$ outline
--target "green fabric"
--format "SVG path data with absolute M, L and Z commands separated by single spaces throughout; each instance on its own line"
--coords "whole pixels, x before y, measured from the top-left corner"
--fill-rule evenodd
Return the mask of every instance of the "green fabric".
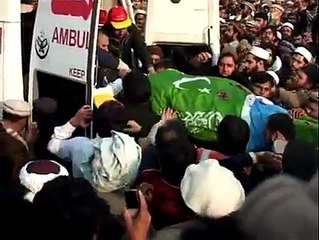
M 199 140 L 208 141 L 216 141 L 216 128 L 224 116 L 231 115 L 241 116 L 243 104 L 246 98 L 251 92 L 239 84 L 233 81 L 215 77 L 191 76 L 172 69 L 171 69 L 149 76 L 152 89 L 152 109 L 159 115 L 165 108 L 170 107 L 178 111 L 179 118 L 184 122 L 191 135 Z
M 299 139 L 311 142 L 317 145 L 318 145 L 318 120 L 307 116 L 296 120 L 295 119 L 296 137 L 298 139 Z
M 251 92 L 239 84 L 233 81 L 215 77 L 195 76 L 191 76 L 175 70 L 170 69 L 159 73 L 151 75 L 150 79 L 152 90 L 152 96 L 151 98 L 153 111 L 160 115 L 164 108 L 170 107 L 178 111 L 179 118 L 182 120 L 192 136 L 197 139 L 205 141 L 216 141 L 216 128 L 224 116 L 229 115 L 235 115 L 241 117 L 243 104 L 246 98 Z M 318 120 L 308 117 L 304 117 L 295 121 L 296 131 L 297 138 L 312 142 L 318 145 Z

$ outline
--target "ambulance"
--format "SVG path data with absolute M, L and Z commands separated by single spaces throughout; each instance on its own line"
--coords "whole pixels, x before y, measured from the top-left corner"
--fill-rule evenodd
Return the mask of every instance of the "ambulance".
M 96 76 L 96 48 L 99 17 L 104 14 L 115 4 L 120 4 L 124 6 L 134 22 L 134 12 L 131 0 L 116 1 L 112 0 L 38 0 L 36 9 L 25 7 L 23 12 L 36 11 L 33 32 L 23 33 L 32 35 L 31 52 L 27 82 L 23 80 L 22 68 L 21 15 L 21 7 L 20 0 L 1 0 L 0 17 L 0 102 L 7 99 L 25 99 L 30 102 L 39 97 L 50 97 L 57 100 L 62 110 L 58 113 L 62 117 L 61 121 L 67 120 L 82 104 L 92 104 L 92 92 Z M 217 62 L 220 47 L 219 42 L 219 1 L 213 0 L 151 0 L 148 4 L 145 41 L 149 45 L 159 44 L 170 45 L 209 45 L 214 53 L 213 62 Z

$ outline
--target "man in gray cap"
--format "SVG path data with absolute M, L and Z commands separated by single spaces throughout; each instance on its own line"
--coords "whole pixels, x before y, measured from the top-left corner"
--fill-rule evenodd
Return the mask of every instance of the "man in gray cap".
M 253 20 L 253 15 L 255 11 L 255 8 L 253 4 L 247 1 L 245 1 L 240 4 L 240 14 L 236 16 L 236 21 L 240 21 L 244 23 L 247 22 L 245 21 Z
M 20 135 L 22 131 L 26 126 L 29 117 L 31 113 L 31 109 L 29 103 L 26 102 L 22 100 L 7 100 L 3 102 L 3 119 L 0 123 L 0 129 L 4 130 L 13 137 L 20 141 L 28 148 L 28 146 L 27 142 L 23 139 L 21 135 Z

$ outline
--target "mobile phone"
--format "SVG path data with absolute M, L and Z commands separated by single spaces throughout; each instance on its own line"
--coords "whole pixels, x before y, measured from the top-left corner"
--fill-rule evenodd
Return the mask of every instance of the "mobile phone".
M 273 145 L 274 151 L 277 154 L 283 154 L 286 146 L 288 144 L 285 141 L 281 140 L 276 140 Z
M 124 192 L 125 196 L 126 205 L 127 209 L 139 209 L 140 205 L 139 196 L 138 190 L 136 189 L 132 189 Z

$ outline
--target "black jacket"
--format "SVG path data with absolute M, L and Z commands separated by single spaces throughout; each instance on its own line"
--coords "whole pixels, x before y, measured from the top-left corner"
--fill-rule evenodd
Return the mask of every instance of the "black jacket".
M 308 19 L 306 10 L 302 10 L 304 11 L 297 12 L 296 16 L 297 20 L 295 26 L 295 31 L 301 34 L 307 32 L 308 24 Z
M 97 49 L 98 63 L 98 74 L 97 78 L 96 87 L 105 87 L 107 83 L 108 82 L 112 82 L 116 80 L 118 77 L 118 72 L 117 68 L 119 65 L 119 59 L 115 58 L 111 53 L 100 48 Z M 107 82 L 105 81 L 106 78 Z
M 137 59 L 141 61 L 142 65 L 142 69 L 146 71 L 148 68 L 152 67 L 151 57 L 147 50 L 146 45 L 143 38 L 138 30 L 135 25 L 132 24 L 128 29 L 128 33 L 129 33 L 127 37 L 121 40 L 116 39 L 113 35 L 113 29 L 111 25 L 106 25 L 103 30 L 106 32 L 109 37 L 109 50 L 116 58 L 120 58 L 133 69 L 138 67 Z M 132 52 L 133 49 L 134 55 Z
M 142 138 L 147 136 L 153 125 L 160 121 L 160 116 L 157 115 L 152 111 L 150 102 L 144 103 L 131 104 L 126 102 L 124 102 L 125 107 L 127 116 L 129 120 L 135 120 L 142 128 L 142 130 L 137 134 L 133 134 L 134 137 Z

